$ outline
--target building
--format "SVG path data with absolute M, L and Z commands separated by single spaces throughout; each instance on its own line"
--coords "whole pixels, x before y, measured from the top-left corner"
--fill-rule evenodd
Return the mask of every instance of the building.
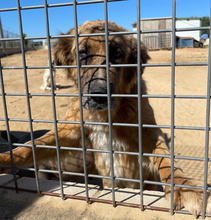
M 145 19 L 141 19 L 141 29 L 144 33 L 144 31 L 149 31 L 149 33 L 145 33 L 141 34 L 141 40 L 146 44 L 148 48 L 152 50 L 161 49 L 170 49 L 172 46 L 172 32 L 171 34 L 172 26 L 172 17 L 168 17 L 164 18 L 157 18 Z M 193 28 L 201 27 L 201 23 L 200 19 L 188 19 L 182 18 L 176 20 L 176 28 Z M 176 33 L 176 37 L 183 38 L 191 38 L 199 42 L 200 40 L 200 30 L 195 30 L 193 31 L 177 31 Z M 133 29 L 135 32 L 137 29 L 136 24 L 135 22 L 133 25 L 132 23 Z M 192 46 L 196 45 L 193 42 Z M 166 30 L 163 33 L 162 30 Z M 156 31 L 159 30 L 158 34 Z
M 200 48 L 198 47 L 202 48 L 203 47 L 203 43 L 199 41 L 198 41 L 192 37 L 178 37 L 177 35 L 176 40 L 176 47 L 179 48 L 184 48 L 189 47 Z
M 58 40 L 59 39 L 50 39 L 51 50 L 52 49 L 54 49 L 55 45 Z M 44 49 L 48 49 L 48 43 L 47 39 L 46 39 L 42 41 L 42 45 Z
M 201 27 L 201 20 L 199 19 L 189 18 L 191 19 L 180 18 L 182 19 L 177 19 L 176 22 L 176 28 L 197 28 Z M 193 31 L 186 31 L 176 32 L 176 35 L 179 37 L 191 37 L 198 41 L 200 41 L 200 35 L 201 37 L 200 30 L 195 30 Z

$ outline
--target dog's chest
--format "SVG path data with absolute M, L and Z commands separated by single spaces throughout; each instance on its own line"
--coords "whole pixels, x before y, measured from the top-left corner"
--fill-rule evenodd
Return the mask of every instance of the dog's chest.
M 110 151 L 110 142 L 112 141 L 112 150 L 115 151 L 126 151 L 127 147 L 128 147 L 124 140 L 123 140 L 115 135 L 115 133 L 112 134 L 112 139 L 111 141 L 109 137 L 109 132 L 105 131 L 104 131 L 103 127 L 101 130 L 99 127 L 95 129 L 93 129 L 93 131 L 90 135 L 90 139 L 92 143 L 93 148 L 95 149 L 102 150 L 102 153 L 98 153 L 97 152 L 95 156 L 97 157 L 96 161 L 98 168 L 99 169 L 105 173 L 101 173 L 105 175 L 110 175 L 111 168 L 110 170 L 111 165 L 110 160 L 110 156 L 111 152 L 107 152 Z M 125 162 L 122 155 L 120 154 L 113 154 L 113 162 L 114 172 L 115 176 L 122 177 L 123 177 L 125 172 L 124 170 L 125 164 L 124 165 Z M 104 149 L 105 153 L 103 153 Z
M 109 132 L 104 130 L 102 126 L 97 126 L 95 127 L 94 128 L 92 133 L 91 131 L 90 137 L 91 143 L 92 141 L 93 146 L 95 149 L 104 150 L 109 150 L 111 142 L 112 142 L 113 151 L 114 150 L 123 151 L 126 149 L 127 145 L 124 140 L 116 136 L 117 135 L 113 132 L 112 131 L 112 136 L 111 141 L 109 137 Z

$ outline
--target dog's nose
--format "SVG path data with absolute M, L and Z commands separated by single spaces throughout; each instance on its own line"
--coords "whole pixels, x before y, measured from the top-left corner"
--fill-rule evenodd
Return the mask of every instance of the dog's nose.
M 107 92 L 103 93 L 101 91 L 98 91 L 90 93 L 93 94 L 100 95 L 98 96 L 92 96 L 92 100 L 97 103 L 102 104 L 107 102 L 107 96 L 100 96 L 102 94 L 107 94 Z
M 108 102 L 107 101 L 107 96 L 108 92 L 106 84 L 104 85 L 103 86 L 98 84 L 99 85 L 94 85 L 90 88 L 89 93 L 91 95 L 96 95 L 94 96 L 90 96 L 87 103 L 89 108 L 94 109 L 107 109 Z M 113 85 L 110 85 L 110 90 L 112 94 L 113 92 Z
M 99 88 L 94 88 L 90 89 L 90 94 L 93 95 L 100 95 L 98 96 L 91 96 L 91 99 L 95 102 L 101 104 L 107 103 L 107 96 L 100 96 L 102 95 L 106 95 L 107 93 L 107 88 L 105 87 L 100 88 L 98 87 Z

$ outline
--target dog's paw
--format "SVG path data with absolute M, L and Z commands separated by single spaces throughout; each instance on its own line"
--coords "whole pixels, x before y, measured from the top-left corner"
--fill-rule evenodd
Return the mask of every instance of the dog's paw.
M 39 87 L 41 88 L 39 89 L 45 90 L 47 88 L 43 85 Z
M 183 206 L 186 209 L 196 217 L 197 217 L 201 214 L 202 210 L 203 202 L 203 190 L 184 188 L 177 189 L 179 188 L 175 189 L 175 209 L 181 209 Z M 206 213 L 209 214 L 211 213 L 211 199 L 210 194 L 211 193 L 207 192 L 206 197 L 207 202 L 206 203 Z
M 0 155 L 0 165 L 9 166 L 11 166 L 11 162 L 9 153 L 7 154 L 8 153 L 3 153 L 1 154 Z M 3 173 L 8 173 L 11 169 L 3 167 L 0 167 L 0 174 Z

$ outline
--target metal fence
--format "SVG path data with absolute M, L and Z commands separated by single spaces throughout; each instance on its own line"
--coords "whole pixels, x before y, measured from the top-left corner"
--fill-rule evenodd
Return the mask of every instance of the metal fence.
M 175 25 L 176 17 L 176 0 L 172 0 L 172 29 L 162 30 L 141 31 L 140 20 L 141 16 L 140 11 L 141 1 L 137 0 L 137 32 L 131 31 L 122 33 L 118 33 L 119 35 L 130 34 L 137 34 L 137 43 L 140 48 L 140 34 L 151 33 L 172 33 L 172 42 L 171 63 L 161 64 L 141 64 L 140 58 L 136 66 L 138 73 L 138 94 L 136 95 L 138 103 L 141 104 L 141 99 L 148 98 L 161 98 L 170 99 L 171 103 L 171 121 L 170 125 L 160 126 L 162 125 L 152 125 L 142 124 L 141 117 L 141 109 L 139 109 L 139 119 L 137 124 L 124 124 L 118 123 L 118 126 L 129 126 L 134 126 L 139 128 L 139 148 L 140 152 L 135 154 L 139 157 L 140 163 L 140 172 L 142 169 L 142 160 L 147 154 L 142 152 L 142 146 L 141 131 L 143 127 L 159 127 L 171 130 L 171 153 L 170 157 L 172 166 L 171 171 L 171 176 L 174 176 L 174 159 L 186 159 L 204 162 L 204 178 L 203 187 L 198 187 L 204 191 L 203 210 L 202 216 L 205 217 L 205 208 L 206 200 L 205 196 L 207 189 L 211 189 L 208 185 L 207 181 L 208 177 L 208 165 L 210 161 L 209 154 L 210 111 L 211 72 L 211 44 L 209 48 L 209 62 L 179 63 L 176 62 L 176 57 L 175 32 L 188 30 L 184 28 L 176 29 Z M 108 5 L 110 1 L 104 0 L 80 1 L 74 0 L 70 3 L 50 4 L 45 0 L 43 5 L 35 6 L 20 7 L 20 1 L 17 0 L 17 7 L 13 8 L 0 9 L 0 12 L 17 11 L 19 23 L 20 37 L 12 38 L 0 38 L 1 42 L 17 40 L 21 43 L 22 57 L 22 67 L 8 66 L 1 66 L 0 73 L 0 86 L 1 90 L 0 95 L 2 99 L 2 104 L 5 117 L 0 118 L 0 121 L 5 123 L 8 136 L 8 145 L 12 156 L 12 146 L 19 146 L 21 145 L 17 143 L 13 145 L 10 136 L 10 129 L 9 122 L 27 122 L 30 128 L 32 144 L 34 140 L 33 131 L 33 123 L 53 123 L 56 132 L 59 123 L 73 123 L 81 125 L 82 135 L 82 151 L 85 159 L 85 152 L 87 151 L 83 134 L 83 129 L 87 124 L 106 125 L 109 127 L 109 137 L 112 141 L 112 126 L 117 126 L 112 123 L 111 116 L 111 104 L 108 97 L 108 123 L 94 122 L 87 122 L 83 121 L 82 97 L 83 96 L 80 92 L 77 94 L 57 94 L 52 89 L 51 94 L 40 94 L 30 93 L 27 75 L 27 72 L 32 69 L 48 69 L 52 72 L 51 39 L 69 37 L 73 37 L 77 40 L 81 35 L 69 36 L 71 35 L 53 36 L 50 35 L 49 26 L 48 9 L 52 7 L 61 7 L 72 6 L 74 13 L 74 27 L 77 33 L 78 22 L 77 11 L 77 6 L 80 5 L 104 3 L 105 30 L 108 25 Z M 208 66 L 207 91 L 207 95 L 203 96 L 197 95 L 190 96 L 182 95 L 175 95 L 175 68 L 178 66 Z M 140 75 L 141 66 L 158 68 L 167 66 L 171 68 L 171 94 L 167 95 L 151 95 L 141 94 Z M 185 99 L 201 99 L 206 100 L 206 126 L 202 127 L 186 126 L 175 126 L 175 99 Z M 203 130 L 206 134 L 204 147 L 205 153 L 203 157 L 199 158 L 180 156 L 175 156 L 174 151 L 174 138 L 176 129 L 193 130 Z M 23 33 L 22 19 L 21 14 L 22 10 L 31 10 L 39 8 L 45 9 L 45 14 L 46 36 L 24 38 Z M 49 66 L 28 66 L 26 63 L 26 56 L 24 48 L 24 39 L 32 40 L 43 39 L 47 39 L 48 45 L 48 58 Z M 80 103 L 80 110 L 81 120 L 76 122 L 57 121 L 55 98 L 60 96 L 65 97 L 79 97 Z M 30 97 L 49 97 L 50 95 L 52 99 L 53 120 L 33 119 L 31 110 Z M 25 93 L 6 93 L 4 87 L 3 71 L 9 70 L 22 69 L 24 77 Z M 10 96 L 18 96 L 25 97 L 27 105 L 28 119 L 8 118 L 7 104 L 6 99 Z M 38 194 L 46 194 L 40 191 L 40 181 L 38 177 L 38 170 L 51 173 L 51 170 L 41 170 L 37 168 L 34 150 L 35 147 L 33 143 L 30 147 L 33 149 L 34 162 L 34 168 L 27 168 L 35 173 L 37 190 Z M 152 207 L 145 207 L 143 204 L 143 183 L 151 183 L 142 179 L 142 175 L 139 180 L 128 179 L 131 181 L 140 181 L 140 204 L 137 205 L 131 204 L 132 207 L 138 207 L 143 210 Z M 84 172 L 83 176 L 85 181 L 85 185 L 86 197 L 80 198 L 88 201 L 92 201 L 91 196 L 89 194 L 88 177 L 106 178 L 98 175 L 91 175 Z M 111 176 L 107 178 L 112 180 L 112 199 L 104 202 L 115 204 L 124 205 L 124 203 L 116 203 L 114 183 L 115 179 L 114 172 L 111 172 Z M 59 161 L 58 166 L 57 174 L 59 174 L 59 179 L 61 192 L 60 196 L 63 198 L 69 198 L 64 193 L 64 188 L 63 181 L 61 176 L 62 172 Z M 60 161 L 59 152 L 62 146 L 59 146 L 58 133 L 56 139 L 57 160 Z M 173 200 L 174 196 L 172 189 L 171 198 L 171 203 L 169 211 L 174 214 L 174 204 Z M 74 66 L 55 66 L 55 68 L 77 68 L 80 74 L 80 65 Z M 108 152 L 110 153 L 111 165 L 113 165 L 113 152 L 111 140 L 110 147 Z M 109 77 L 109 63 L 107 59 L 106 65 L 107 77 Z M 18 190 L 17 178 L 14 173 L 15 190 Z M 108 40 L 108 32 L 105 32 L 106 43 Z M 209 27 L 201 27 L 200 30 L 209 29 Z M 77 199 L 79 197 L 70 195 L 69 197 Z M 197 28 L 189 28 L 188 31 L 195 30 Z M 95 201 L 102 202 L 101 199 L 93 199 Z M 174 182 L 172 181 L 170 185 L 173 189 Z M 74 175 L 81 175 L 81 173 L 74 173 Z M 76 150 L 75 148 L 67 148 L 69 149 Z M 86 163 L 84 162 L 85 168 L 86 172 Z M 18 169 L 28 169 L 18 167 Z M 166 185 L 158 182 L 157 184 Z M 76 49 L 78 55 L 78 46 Z M 80 90 L 80 81 L 79 83 L 79 92 Z M 21 146 L 26 146 L 22 143 Z M 12 171 L 15 171 L 15 166 Z M 93 36 L 91 33 L 89 36 Z M 131 66 L 129 64 L 125 66 Z M 2 164 L 0 167 L 4 167 Z M 185 211 L 179 211 L 185 213 Z M 0 144 L 4 145 L 5 143 Z
M 9 55 L 15 53 L 19 53 L 21 52 L 21 48 L 20 41 L 16 40 L 13 40 L 9 41 L 1 41 L 0 44 L 0 57 L 7 55 Z M 16 38 L 20 38 L 21 37 L 17 34 L 4 30 L 1 27 L 0 30 L 0 34 L 1 38 L 8 38 L 12 39 Z
M 0 36 L 2 40 L 1 39 L 0 46 L 0 57 L 1 57 L 17 53 L 21 53 L 21 43 L 19 39 L 20 39 L 20 35 L 17 34 L 7 30 L 5 30 L 2 28 L 2 24 L 0 20 Z M 34 44 L 32 40 L 24 40 L 24 46 L 25 50 L 28 50 L 35 49 L 36 45 L 35 47 Z M 26 37 L 24 33 L 23 35 L 24 39 Z
M 16 39 L 20 39 L 20 37 L 19 35 L 6 30 L 3 30 L 1 27 L 0 30 L 0 36 L 2 40 L 1 39 L 0 46 L 0 57 L 1 57 L 17 53 L 21 53 L 21 41 Z M 34 49 L 33 45 L 33 41 L 31 40 L 25 40 L 24 46 L 25 50 L 27 50 Z M 24 34 L 23 37 L 25 37 Z

